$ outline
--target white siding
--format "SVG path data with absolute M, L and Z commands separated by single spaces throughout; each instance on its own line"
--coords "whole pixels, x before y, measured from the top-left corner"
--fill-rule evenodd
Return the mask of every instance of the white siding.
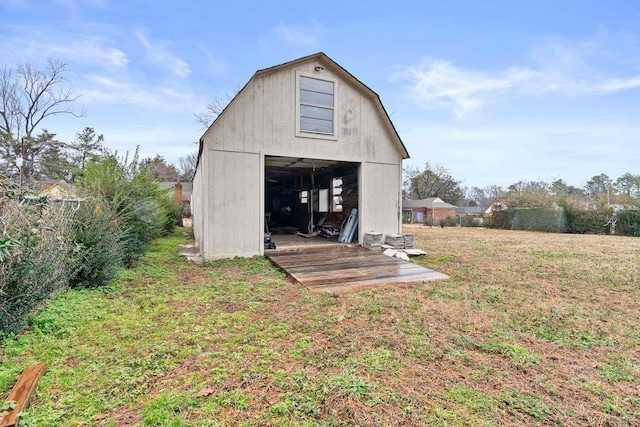
M 362 163 L 360 170 L 360 183 L 359 210 L 360 216 L 359 241 L 362 241 L 363 232 L 381 232 L 385 234 L 399 233 L 401 225 L 401 179 L 401 165 L 395 164 Z
M 260 249 L 262 242 L 260 230 L 260 224 L 261 206 L 259 202 L 261 192 L 260 157 L 255 154 L 219 151 L 208 151 L 207 155 L 212 161 L 210 167 L 211 174 L 205 189 L 208 201 L 204 209 L 204 214 L 206 221 L 201 249 L 206 259 L 212 259 L 239 256 L 252 256 L 261 253 Z
M 400 231 L 400 217 L 401 167 L 403 154 L 395 134 L 389 129 L 386 117 L 379 109 L 375 95 L 345 78 L 343 73 L 328 66 L 321 73 L 315 72 L 316 59 L 293 67 L 277 68 L 271 72 L 258 74 L 246 85 L 203 137 L 204 148 L 194 183 L 194 233 L 205 259 L 239 256 L 250 256 L 263 253 L 264 156 L 282 156 L 355 162 L 361 164 L 359 182 L 360 239 L 365 231 L 396 233 Z M 316 138 L 312 135 L 296 136 L 296 86 L 297 72 L 336 82 L 336 118 L 334 139 Z
M 206 198 L 208 194 L 204 190 L 203 181 L 208 171 L 207 165 L 208 163 L 206 156 L 202 156 L 199 166 L 196 171 L 193 182 L 193 190 L 191 198 L 192 226 L 196 243 L 200 248 L 204 248 L 203 243 L 203 239 L 205 232 L 205 221 L 204 205 L 207 201 Z
M 218 120 L 215 126 L 205 134 L 205 147 L 227 151 L 259 153 L 263 151 L 266 155 L 283 156 L 293 156 L 324 159 L 335 159 L 355 162 L 366 161 L 384 163 L 395 163 L 401 160 L 401 154 L 392 139 L 381 115 L 371 97 L 350 84 L 340 80 L 339 76 L 327 69 L 317 77 L 337 81 L 336 107 L 337 111 L 337 140 L 328 140 L 324 138 L 314 138 L 312 134 L 307 137 L 297 137 L 295 133 L 296 118 L 296 69 L 286 69 L 281 71 L 256 77 L 240 92 Z M 313 63 L 302 67 L 302 71 L 313 75 Z

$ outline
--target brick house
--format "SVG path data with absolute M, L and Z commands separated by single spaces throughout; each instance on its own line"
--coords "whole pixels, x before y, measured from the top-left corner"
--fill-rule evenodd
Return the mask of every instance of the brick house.
M 438 224 L 440 221 L 449 217 L 456 218 L 456 206 L 450 204 L 437 197 L 432 197 L 419 200 L 403 200 L 402 207 L 404 223 L 422 223 L 430 225 Z

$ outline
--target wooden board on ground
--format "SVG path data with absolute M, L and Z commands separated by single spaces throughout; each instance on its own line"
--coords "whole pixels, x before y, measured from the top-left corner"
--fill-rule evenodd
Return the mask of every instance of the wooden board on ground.
M 16 406 L 7 413 L 4 417 L 0 418 L 0 427 L 12 427 L 17 426 L 19 421 L 18 414 L 28 408 L 35 394 L 37 384 L 39 380 L 45 372 L 45 363 L 28 366 L 21 375 L 7 398 L 6 402 L 15 402 Z
M 448 276 L 433 270 L 396 258 L 392 258 L 377 252 L 354 246 L 334 246 L 330 247 L 310 247 L 301 249 L 269 252 L 264 253 L 274 264 L 281 268 L 295 280 L 311 290 L 320 291 L 336 291 L 371 286 L 382 286 L 397 283 L 410 283 L 448 279 Z

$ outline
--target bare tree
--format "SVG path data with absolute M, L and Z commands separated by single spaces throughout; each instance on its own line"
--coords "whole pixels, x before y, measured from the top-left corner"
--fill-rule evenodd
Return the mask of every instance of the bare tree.
M 555 202 L 555 198 L 552 196 L 549 183 L 541 180 L 533 181 L 529 181 L 521 180 L 509 186 L 506 192 L 500 200 L 510 207 L 546 207 L 550 206 Z
M 37 165 L 33 163 L 44 153 L 58 144 L 50 133 L 40 128 L 44 121 L 52 116 L 68 114 L 77 117 L 85 116 L 84 109 L 76 113 L 70 106 L 79 98 L 64 76 L 67 71 L 66 64 L 49 58 L 46 68 L 40 70 L 27 63 L 18 65 L 14 68 L 3 66 L 0 72 L 0 148 L 4 158 L 3 166 L 6 174 L 10 175 L 11 170 L 21 170 L 24 166 L 28 178 L 34 178 Z M 41 131 L 40 135 L 36 135 L 37 130 Z
M 146 169 L 148 175 L 155 180 L 164 181 L 178 181 L 179 177 L 178 169 L 172 164 L 167 163 L 163 156 L 156 154 L 154 158 L 148 157 L 143 159 L 139 162 L 138 166 L 140 170 Z
M 424 170 L 420 170 L 416 167 L 412 166 L 406 167 L 403 172 L 406 178 L 404 182 L 405 188 L 405 194 L 414 199 L 422 199 L 430 197 L 440 197 L 443 201 L 456 205 L 462 197 L 460 185 L 460 181 L 453 178 L 448 169 L 439 164 L 433 165 L 427 162 Z
M 17 82 L 14 78 L 12 69 L 5 66 L 1 68 L 0 81 L 0 131 L 8 138 L 19 125 L 19 121 L 20 116 L 17 111 L 20 104 L 18 96 L 18 89 Z
M 181 181 L 192 182 L 194 178 L 197 162 L 198 152 L 193 152 L 184 157 L 179 157 L 179 169 L 181 173 L 180 177 Z
M 207 129 L 224 110 L 231 101 L 239 91 L 241 89 L 236 89 L 233 93 L 225 92 L 225 96 L 221 98 L 216 97 L 213 102 L 207 104 L 206 111 L 203 113 L 198 113 L 194 114 L 197 123 L 199 123 L 202 127 L 202 129 Z
M 68 114 L 77 117 L 84 116 L 85 111 L 75 112 L 70 105 L 79 98 L 63 75 L 68 71 L 65 64 L 56 60 L 49 59 L 45 70 L 40 70 L 27 63 L 18 65 L 15 69 L 3 67 L 0 79 L 0 97 L 2 95 L 0 115 L 0 129 L 16 139 L 23 137 L 32 137 L 34 132 L 46 118 L 56 115 Z

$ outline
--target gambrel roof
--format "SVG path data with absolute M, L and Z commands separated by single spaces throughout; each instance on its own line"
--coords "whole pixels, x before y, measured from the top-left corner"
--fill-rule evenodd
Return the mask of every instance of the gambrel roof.
M 369 97 L 383 119 L 384 125 L 387 129 L 390 136 L 400 153 L 403 159 L 409 159 L 409 154 L 380 99 L 379 95 L 359 80 L 345 69 L 322 52 L 318 52 L 295 60 L 256 71 L 254 74 L 223 110 L 205 132 L 200 139 L 198 158 L 196 168 L 199 163 L 203 147 L 204 138 L 216 124 L 220 118 L 224 115 L 227 109 L 242 92 L 258 77 L 283 70 L 306 62 L 315 61 L 319 62 L 323 66 L 330 69 Z

